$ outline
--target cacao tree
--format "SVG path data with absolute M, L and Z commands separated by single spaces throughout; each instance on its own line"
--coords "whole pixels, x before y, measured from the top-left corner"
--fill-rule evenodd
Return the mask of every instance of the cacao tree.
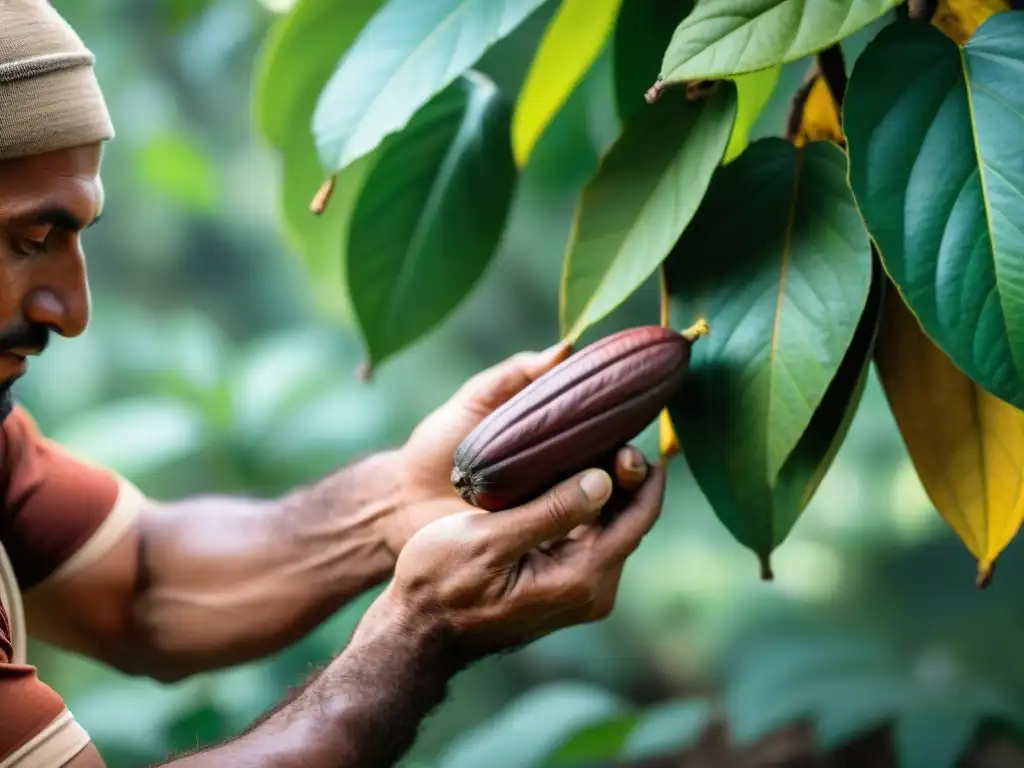
M 298 0 L 272 31 L 259 62 L 255 95 L 257 124 L 283 160 L 282 211 L 286 229 L 326 297 L 341 298 L 364 343 L 367 374 L 438 329 L 484 278 L 501 241 L 518 182 L 540 140 L 602 54 L 611 54 L 616 135 L 578 197 L 558 291 L 561 336 L 576 343 L 651 280 L 660 283 L 662 324 L 681 330 L 705 321 L 711 332 L 694 345 L 691 368 L 680 393 L 660 419 L 662 456 L 685 461 L 724 527 L 759 559 L 763 578 L 772 578 L 771 557 L 812 498 L 843 441 L 874 365 L 917 473 L 932 502 L 976 559 L 979 584 L 987 583 L 998 555 L 1016 534 L 1024 515 L 1024 159 L 1024 10 L 1008 0 L 560 0 Z M 510 93 L 478 67 L 486 53 L 549 4 L 554 6 L 521 88 Z M 751 130 L 781 84 L 781 69 L 798 61 L 808 65 L 777 134 L 750 140 Z M 859 51 L 847 43 L 872 25 L 877 31 Z

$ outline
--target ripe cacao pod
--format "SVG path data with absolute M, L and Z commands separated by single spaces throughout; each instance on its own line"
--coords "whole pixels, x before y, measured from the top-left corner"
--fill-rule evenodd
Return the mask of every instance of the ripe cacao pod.
M 683 333 L 656 325 L 628 329 L 599 340 L 555 366 L 485 418 L 462 442 L 455 452 L 451 483 L 466 501 L 490 512 L 516 506 L 537 497 L 555 484 L 590 466 L 610 469 L 615 452 L 655 420 L 681 386 L 689 364 L 692 343 L 708 331 L 703 320 Z

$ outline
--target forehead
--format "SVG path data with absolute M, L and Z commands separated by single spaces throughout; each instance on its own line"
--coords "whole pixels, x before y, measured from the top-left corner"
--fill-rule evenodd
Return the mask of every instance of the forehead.
M 103 190 L 99 175 L 101 156 L 101 145 L 97 143 L 33 156 L 0 161 L 0 223 L 58 211 L 85 226 L 101 212 L 103 204 Z

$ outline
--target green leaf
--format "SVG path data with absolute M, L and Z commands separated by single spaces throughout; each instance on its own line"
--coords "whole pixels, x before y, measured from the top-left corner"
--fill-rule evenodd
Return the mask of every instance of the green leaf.
M 900 768 L 956 768 L 963 754 L 971 744 L 979 723 L 978 712 L 961 707 L 957 701 L 931 706 L 927 710 L 905 713 L 897 721 L 893 735 L 894 748 Z
M 692 217 L 724 153 L 736 113 L 736 87 L 726 83 L 708 98 L 690 102 L 682 91 L 667 92 L 658 102 L 634 116 L 601 162 L 599 168 L 582 193 L 563 268 L 560 309 L 562 332 L 576 340 L 587 327 L 604 318 L 644 283 L 666 257 Z
M 323 90 L 313 116 L 312 126 L 322 164 L 333 170 L 340 170 L 374 150 L 384 138 L 403 129 L 424 104 L 473 66 L 489 47 L 515 30 L 545 0 L 389 0 L 370 21 L 341 61 Z
M 486 269 L 497 248 L 506 221 L 516 183 L 516 170 L 510 147 L 510 107 L 499 90 L 485 77 L 472 71 L 441 92 L 418 112 L 405 130 L 381 147 L 381 156 L 369 176 L 353 213 L 347 253 L 348 286 L 371 366 L 379 364 L 432 330 L 466 297 Z
M 545 768 L 553 768 L 561 766 L 579 766 L 582 761 L 604 761 L 618 754 L 632 730 L 639 721 L 640 717 L 636 712 L 586 726 L 571 736 L 541 763 Z
M 762 70 L 734 77 L 737 89 L 737 115 L 726 151 L 723 163 L 728 163 L 738 157 L 747 146 L 750 132 L 760 117 L 775 89 L 781 72 L 781 64 Z
M 835 375 L 804 433 L 781 469 L 774 495 L 776 512 L 784 528 L 791 528 L 799 515 L 807 506 L 824 478 L 845 438 L 860 403 L 867 380 L 881 321 L 885 282 L 884 273 L 877 258 L 873 258 L 870 292 L 853 339 Z
M 141 180 L 155 191 L 179 203 L 188 209 L 201 212 L 210 212 L 218 201 L 220 190 L 217 170 L 207 155 L 190 136 L 179 133 L 168 133 L 154 136 L 145 142 L 136 153 L 135 164 Z
M 859 329 L 872 282 L 871 244 L 845 181 L 845 155 L 832 142 L 814 142 L 799 150 L 780 138 L 755 141 L 735 162 L 718 169 L 702 205 L 666 263 L 675 324 L 683 327 L 704 316 L 711 333 L 695 344 L 688 379 L 670 408 L 684 454 L 698 483 L 720 519 L 738 541 L 758 554 L 767 573 L 767 557 L 786 535 L 816 484 L 814 467 L 827 459 L 835 430 L 847 420 L 842 404 L 855 396 L 862 373 L 853 362 L 844 372 L 838 395 L 827 397 Z M 796 449 L 809 430 L 811 444 Z
M 657 80 L 663 52 L 669 43 L 674 29 L 693 9 L 693 0 L 636 0 L 623 3 L 615 28 L 612 46 L 616 101 L 617 110 L 621 121 L 628 122 L 636 112 L 646 108 L 645 93 Z
M 902 19 L 883 29 L 858 58 L 852 74 L 844 110 L 849 149 L 851 187 L 892 279 L 925 332 L 954 363 L 983 388 L 1019 408 L 1024 405 L 1024 159 L 1019 140 L 1024 128 L 1024 47 L 1024 12 L 1003 12 L 989 17 L 962 49 L 931 26 Z
M 525 165 L 535 144 L 601 53 L 610 35 L 616 20 L 621 0 L 564 0 L 542 39 L 520 92 L 513 117 L 512 137 L 514 155 L 519 166 Z
M 615 28 L 613 51 L 616 99 L 619 116 L 624 121 L 630 119 L 636 112 L 648 108 L 644 96 L 657 79 L 662 54 L 671 39 L 672 31 L 693 9 L 693 0 L 645 0 L 640 2 L 628 2 L 623 5 Z M 737 114 L 723 162 L 730 162 L 746 147 L 750 132 L 775 89 L 782 66 L 774 66 L 733 78 L 737 88 Z
M 698 0 L 693 11 L 676 29 L 663 57 L 661 76 L 666 83 L 729 77 L 793 61 L 828 47 L 875 20 L 900 3 L 903 0 L 854 0 L 818 2 L 803 0 Z
M 182 31 L 189 25 L 201 17 L 213 4 L 213 0 L 164 0 L 158 4 L 163 21 L 172 32 L 178 33 Z
M 499 765 L 503 768 L 531 768 L 542 761 L 575 733 L 586 727 L 628 711 L 627 702 L 601 688 L 575 683 L 555 683 L 540 687 L 522 696 L 496 717 L 456 741 L 437 763 L 448 768 L 476 768 Z
M 354 40 L 361 29 L 382 4 L 383 0 L 299 0 L 289 13 L 275 22 L 261 51 L 256 66 L 253 102 L 254 121 L 265 138 L 277 149 L 283 165 L 279 201 L 287 242 L 302 255 L 311 277 L 311 288 L 320 307 L 346 315 L 349 310 L 344 284 L 344 270 L 346 233 L 352 207 L 373 159 L 371 155 L 337 176 L 330 202 L 323 214 L 315 217 L 308 207 L 325 177 L 309 126 L 317 100 L 337 61 Z
M 709 723 L 714 710 L 708 701 L 687 699 L 667 702 L 647 711 L 629 735 L 618 757 L 632 760 L 644 760 L 676 750 L 686 749 L 696 745 Z

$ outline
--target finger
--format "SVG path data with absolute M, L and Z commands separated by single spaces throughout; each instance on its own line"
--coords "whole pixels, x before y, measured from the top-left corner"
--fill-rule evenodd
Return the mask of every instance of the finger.
M 649 466 L 643 453 L 633 445 L 626 445 L 616 453 L 614 471 L 617 487 L 630 491 L 634 491 L 641 487 L 647 477 Z
M 564 537 L 577 526 L 593 522 L 598 518 L 601 508 L 613 492 L 611 477 L 604 470 L 590 469 L 564 481 L 537 498 L 524 505 L 492 514 L 482 524 L 492 530 L 497 544 L 503 555 L 516 558 L 552 539 Z
M 469 411 L 484 416 L 502 405 L 535 380 L 568 357 L 572 351 L 572 345 L 568 342 L 560 342 L 541 352 L 521 352 L 488 369 L 484 370 L 467 381 L 456 394 L 453 400 Z
M 622 561 L 636 549 L 642 539 L 650 530 L 660 515 L 663 503 L 666 480 L 664 468 L 652 467 L 647 480 L 636 494 L 632 502 L 615 517 L 593 540 L 593 554 L 600 565 L 614 564 Z

